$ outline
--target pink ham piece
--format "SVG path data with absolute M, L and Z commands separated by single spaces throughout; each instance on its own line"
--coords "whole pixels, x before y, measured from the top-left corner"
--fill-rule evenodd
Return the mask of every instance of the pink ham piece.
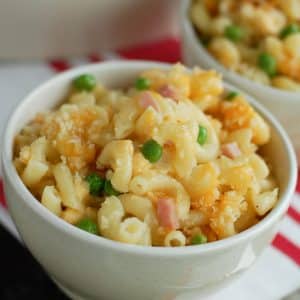
M 157 205 L 156 209 L 157 213 L 158 221 L 160 225 L 169 229 L 173 230 L 179 228 L 179 220 L 177 215 L 176 208 L 174 201 L 174 199 L 170 198 L 162 198 L 157 201 Z
M 164 147 L 168 148 L 172 148 L 176 146 L 175 145 L 174 142 L 170 140 L 166 140 L 164 144 Z
M 141 107 L 147 109 L 149 107 L 153 107 L 157 112 L 159 109 L 159 108 L 153 97 L 150 92 L 146 91 L 141 93 L 140 92 L 139 99 L 139 103 Z
M 229 158 L 233 159 L 238 157 L 242 154 L 237 143 L 235 142 L 231 142 L 233 143 L 229 143 L 222 145 L 221 150 L 223 155 L 227 156 Z
M 166 84 L 164 85 L 163 85 L 158 89 L 158 93 L 164 97 L 170 98 L 175 101 L 177 102 L 176 96 L 177 96 L 175 89 L 170 85 Z

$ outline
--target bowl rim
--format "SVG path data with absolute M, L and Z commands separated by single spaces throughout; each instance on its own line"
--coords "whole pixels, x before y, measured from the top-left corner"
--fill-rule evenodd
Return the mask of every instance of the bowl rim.
M 262 84 L 258 82 L 253 81 L 242 75 L 223 66 L 219 61 L 214 58 L 200 42 L 197 36 L 196 31 L 188 15 L 188 10 L 190 6 L 191 0 L 183 0 L 180 13 L 181 17 L 182 35 L 186 35 L 186 37 L 196 51 L 196 56 L 204 56 L 205 59 L 210 66 L 210 68 L 216 69 L 220 73 L 224 74 L 225 79 L 235 84 L 239 82 L 244 86 L 248 85 L 248 89 L 256 90 L 257 89 L 265 89 L 265 92 L 274 95 L 284 98 L 284 101 L 299 102 L 300 100 L 300 92 L 296 91 L 295 92 L 281 89 L 275 87 Z
M 126 244 L 104 238 L 100 236 L 89 234 L 66 222 L 52 213 L 39 202 L 30 192 L 24 184 L 18 174 L 12 162 L 12 146 L 14 135 L 14 129 L 19 117 L 35 96 L 50 86 L 54 86 L 59 82 L 65 80 L 69 82 L 76 76 L 83 73 L 89 73 L 96 74 L 101 71 L 125 69 L 131 68 L 138 70 L 153 68 L 169 68 L 173 64 L 160 63 L 137 60 L 131 61 L 111 61 L 98 63 L 75 68 L 58 75 L 47 81 L 36 88 L 20 102 L 11 115 L 7 124 L 3 137 L 3 149 L 1 157 L 4 174 L 4 179 L 5 186 L 8 182 L 27 207 L 35 214 L 46 222 L 47 226 L 51 226 L 65 234 L 69 235 L 81 242 L 88 243 L 93 246 L 110 248 L 112 250 L 130 254 L 151 256 L 159 257 L 166 256 L 170 257 L 192 255 L 198 255 L 227 249 L 252 238 L 263 232 L 272 226 L 275 222 L 281 218 L 288 208 L 290 198 L 293 194 L 295 189 L 297 176 L 297 167 L 295 154 L 289 138 L 282 127 L 269 111 L 246 93 L 242 92 L 250 102 L 271 125 L 277 133 L 285 150 L 288 161 L 288 168 L 290 171 L 288 183 L 281 192 L 281 196 L 276 206 L 261 221 L 242 232 L 230 237 L 217 241 L 197 246 L 175 247 L 155 247 Z M 226 88 L 240 90 L 229 84 L 224 83 Z M 10 208 L 10 201 L 16 201 L 7 196 L 8 207 Z M 43 111 L 42 104 L 40 110 Z

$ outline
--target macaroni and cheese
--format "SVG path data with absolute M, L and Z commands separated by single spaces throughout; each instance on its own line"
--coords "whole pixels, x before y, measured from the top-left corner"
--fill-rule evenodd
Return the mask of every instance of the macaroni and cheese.
M 227 68 L 261 84 L 270 85 L 282 89 L 293 91 L 300 91 L 300 0 L 243 0 L 239 1 L 231 0 L 194 0 L 191 5 L 190 16 L 193 24 L 198 33 L 204 47 L 221 63 Z
M 23 182 L 44 207 L 65 221 L 91 233 L 120 242 L 150 246 L 178 246 L 195 245 L 218 240 L 234 235 L 259 222 L 276 204 L 278 191 L 270 166 L 260 154 L 259 149 L 270 140 L 270 128 L 263 119 L 249 104 L 243 96 L 235 91 L 225 91 L 219 74 L 214 71 L 206 71 L 196 68 L 190 71 L 179 64 L 167 70 L 154 69 L 143 71 L 127 89 L 110 89 L 97 82 L 93 75 L 85 74 L 75 78 L 63 103 L 51 111 L 39 113 L 15 138 L 14 155 L 14 164 Z

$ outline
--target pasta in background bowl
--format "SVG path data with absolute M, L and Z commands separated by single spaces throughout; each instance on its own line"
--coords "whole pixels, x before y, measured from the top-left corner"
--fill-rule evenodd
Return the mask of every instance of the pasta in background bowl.
M 209 69 L 215 69 L 224 75 L 224 79 L 243 89 L 258 98 L 260 102 L 264 104 L 282 123 L 286 129 L 297 151 L 300 152 L 300 133 L 298 129 L 295 125 L 300 111 L 300 107 L 299 103 L 300 95 L 299 91 L 290 91 L 277 88 L 263 84 L 270 81 L 268 76 L 258 68 L 251 67 L 245 71 L 250 79 L 232 70 L 235 66 L 231 60 L 234 56 L 233 52 L 227 53 L 232 47 L 228 46 L 226 41 L 224 42 L 226 45 L 220 45 L 215 47 L 216 52 L 222 49 L 222 53 L 226 53 L 230 62 L 227 67 L 220 63 L 207 49 L 201 42 L 197 32 L 192 23 L 190 16 L 190 12 L 193 1 L 185 0 L 182 4 L 181 17 L 182 39 L 182 45 L 184 61 L 187 65 L 192 66 L 196 64 Z M 247 58 L 251 56 L 252 62 L 258 56 L 260 50 L 263 54 L 263 49 L 258 49 L 253 51 L 241 46 Z M 214 23 L 217 24 L 204 25 L 210 28 L 225 28 L 227 23 L 223 19 Z M 282 80 L 281 76 L 273 82 L 278 83 L 287 82 L 287 80 Z M 211 22 L 204 16 L 200 19 L 204 22 Z M 288 36 L 288 39 L 294 38 L 298 38 L 298 34 Z M 291 43 L 297 52 L 298 43 Z M 205 1 L 196 1 L 199 5 L 205 3 Z M 217 41 L 226 39 L 219 37 Z M 269 46 L 274 51 L 275 47 Z M 262 17 L 261 20 L 267 20 Z M 286 6 L 289 5 L 287 1 Z M 247 5 L 251 5 L 249 2 Z M 282 41 L 287 43 L 288 41 Z
M 58 76 L 36 90 L 23 101 L 10 119 L 4 139 L 3 163 L 5 188 L 9 209 L 26 244 L 32 253 L 65 292 L 73 297 L 119 299 L 125 295 L 129 298 L 160 299 L 169 295 L 206 295 L 231 281 L 250 266 L 275 234 L 277 224 L 286 210 L 295 185 L 296 177 L 295 158 L 288 139 L 278 123 L 267 111 L 244 93 L 227 84 L 222 85 L 219 75 L 212 71 L 195 70 L 190 72 L 179 66 L 142 62 L 111 62 L 79 68 Z M 247 209 L 246 190 L 250 199 L 256 199 L 254 223 L 250 211 L 237 228 L 235 222 Z M 64 220 L 92 233 L 99 231 L 104 238 L 84 232 Z M 261 196 L 267 191 L 271 194 L 264 200 L 253 197 L 256 192 Z M 269 165 L 276 178 L 275 186 L 269 175 Z M 17 158 L 15 164 L 22 177 L 19 177 L 12 161 L 14 153 Z M 24 185 L 22 179 L 42 204 L 38 202 Z M 236 110 L 244 113 L 242 118 L 235 118 Z M 158 247 L 187 245 L 203 244 L 199 246 L 179 247 Z M 263 216 L 275 205 L 273 209 L 259 222 L 257 216 Z M 14 138 L 20 131 L 13 151 Z M 276 195 L 276 184 L 279 188 L 278 202 Z M 253 153 L 260 147 L 259 155 Z M 255 112 L 244 98 L 253 105 Z M 34 119 L 30 126 L 23 127 Z M 102 83 L 95 86 L 95 80 Z M 267 158 L 267 165 L 261 157 Z M 207 218 L 214 221 L 207 224 Z M 111 239 L 126 243 L 117 243 Z
M 201 42 L 213 56 L 227 68 L 236 72 L 250 79 L 259 83 L 272 86 L 276 88 L 296 92 L 300 92 L 300 62 L 299 58 L 300 36 L 300 2 L 280 0 L 274 1 L 254 1 L 242 0 L 238 2 L 231 0 L 215 1 L 217 0 L 195 0 L 191 2 L 190 12 L 190 18 Z

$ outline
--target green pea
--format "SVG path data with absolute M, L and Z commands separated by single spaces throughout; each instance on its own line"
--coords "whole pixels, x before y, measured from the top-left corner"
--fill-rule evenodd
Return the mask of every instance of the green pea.
M 240 94 L 236 91 L 231 91 L 226 95 L 225 99 L 228 101 L 231 101 Z
M 135 84 L 135 88 L 138 90 L 144 90 L 149 89 L 150 85 L 150 81 L 146 78 L 140 77 L 136 79 Z
M 240 41 L 243 37 L 244 33 L 242 28 L 236 25 L 228 25 L 225 29 L 224 33 L 225 37 L 226 37 L 230 40 L 234 42 Z
M 297 24 L 291 24 L 287 25 L 280 33 L 280 37 L 282 38 L 285 38 L 290 35 L 292 34 L 299 33 L 300 31 L 300 26 Z
M 82 91 L 89 91 L 93 90 L 96 85 L 96 79 L 93 75 L 89 74 L 82 74 L 74 79 L 73 84 L 76 89 Z
M 101 192 L 103 189 L 105 180 L 97 174 L 95 173 L 91 173 L 93 174 L 90 174 L 84 179 L 88 182 L 89 186 L 89 191 L 91 195 L 95 196 L 99 196 Z
M 149 162 L 154 163 L 158 161 L 161 157 L 163 152 L 163 150 L 160 144 L 158 144 L 155 140 L 151 139 L 146 142 L 143 145 L 141 149 L 141 151 L 143 155 Z
M 277 63 L 274 57 L 271 55 L 267 53 L 263 53 L 259 55 L 258 60 L 258 66 L 266 73 L 271 77 L 275 75 L 276 75 L 277 65 Z
M 206 143 L 208 134 L 207 131 L 208 130 L 204 127 L 200 125 L 199 124 L 199 129 L 198 134 L 197 141 L 200 145 L 204 145 Z
M 92 234 L 98 234 L 97 224 L 90 219 L 86 218 L 84 219 L 82 219 L 76 226 L 79 228 Z
M 191 244 L 193 245 L 197 245 L 207 243 L 207 237 L 205 235 L 201 234 L 197 234 L 193 236 L 191 240 Z
M 120 195 L 120 192 L 115 189 L 112 185 L 111 181 L 109 180 L 105 180 L 104 187 L 104 193 L 108 196 L 116 196 Z

